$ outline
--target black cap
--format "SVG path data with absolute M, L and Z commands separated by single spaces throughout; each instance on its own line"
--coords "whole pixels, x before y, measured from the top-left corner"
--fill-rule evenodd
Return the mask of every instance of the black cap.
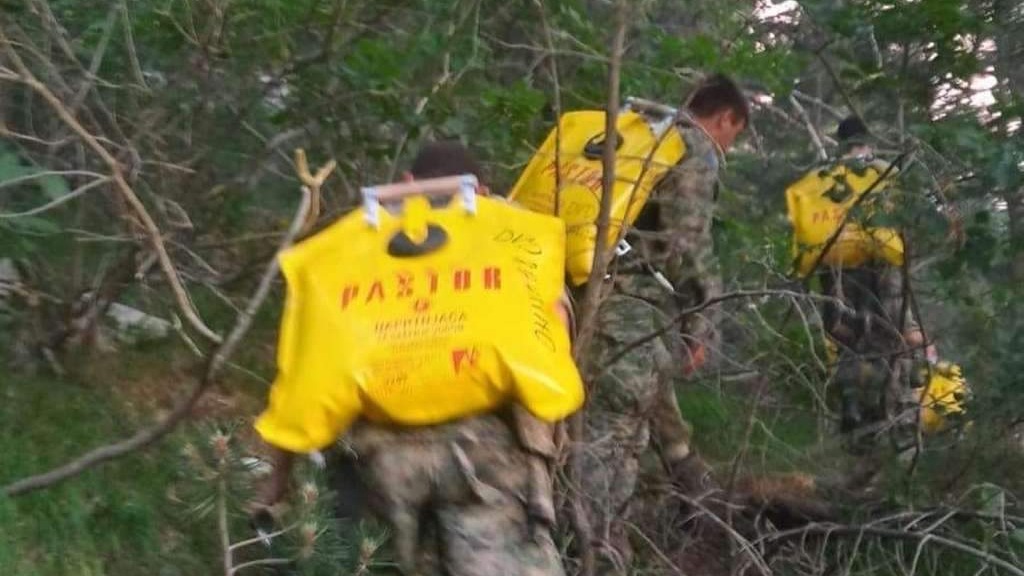
M 870 134 L 866 125 L 858 116 L 849 116 L 840 123 L 836 135 L 838 140 L 842 143 L 864 143 Z

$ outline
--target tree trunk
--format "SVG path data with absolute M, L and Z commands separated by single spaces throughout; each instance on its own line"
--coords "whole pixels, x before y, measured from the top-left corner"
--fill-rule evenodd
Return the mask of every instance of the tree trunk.
M 1024 54 L 1024 18 L 1020 15 L 1015 0 L 999 0 L 993 3 L 993 19 L 996 25 L 995 36 L 996 50 L 995 73 L 1001 81 L 1005 80 L 1010 99 L 1018 103 L 1024 103 L 1024 66 L 1020 66 L 1020 59 Z M 1012 276 L 1018 287 L 1024 280 L 1024 186 L 1017 185 L 1006 191 L 1005 197 L 1008 207 L 1010 226 L 1010 239 L 1011 269 Z

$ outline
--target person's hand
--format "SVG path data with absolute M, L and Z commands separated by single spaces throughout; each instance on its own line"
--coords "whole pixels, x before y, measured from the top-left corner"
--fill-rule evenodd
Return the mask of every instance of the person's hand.
M 290 477 L 295 458 L 293 453 L 268 445 L 267 448 L 270 471 L 257 488 L 255 500 L 248 505 L 249 515 L 268 513 L 280 502 L 285 499 L 289 488 Z
M 706 350 L 704 344 L 698 341 L 690 341 L 684 348 L 684 354 L 682 370 L 684 376 L 689 377 L 698 371 L 706 363 Z
M 695 452 L 691 452 L 686 458 L 669 464 L 669 473 L 673 485 L 686 495 L 695 497 L 719 487 L 712 475 L 712 468 Z

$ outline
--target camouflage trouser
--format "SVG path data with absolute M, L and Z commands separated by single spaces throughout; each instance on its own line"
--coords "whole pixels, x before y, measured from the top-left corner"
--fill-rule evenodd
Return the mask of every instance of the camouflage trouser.
M 887 264 L 869 264 L 855 268 L 827 268 L 818 273 L 823 293 L 843 302 L 845 309 L 834 302 L 827 302 L 823 305 L 822 316 L 825 329 L 834 341 L 848 348 L 855 349 L 862 347 L 880 348 L 877 342 L 860 342 L 869 339 L 874 340 L 897 341 L 901 340 L 901 332 L 913 326 L 913 319 L 903 305 L 903 281 L 902 270 Z
M 906 404 L 911 372 L 910 352 L 900 352 L 908 348 L 902 335 L 916 327 L 903 301 L 903 279 L 901 269 L 878 262 L 855 268 L 831 268 L 820 271 L 822 292 L 843 302 L 846 309 L 831 301 L 823 306 L 823 319 L 826 331 L 840 349 L 834 367 L 834 378 L 840 397 L 841 418 L 840 431 L 847 436 L 848 448 L 855 453 L 863 453 L 872 449 L 877 438 L 887 436 L 893 439 L 897 448 L 909 441 L 908 415 L 913 416 L 912 408 Z
M 554 519 L 551 501 L 552 483 L 547 461 L 527 451 L 505 417 L 485 415 L 443 425 L 413 428 L 391 428 L 361 422 L 345 440 L 358 457 L 356 467 L 369 489 L 372 507 L 394 529 L 394 543 L 402 570 L 407 574 L 460 576 L 495 575 L 522 576 L 564 576 L 560 558 L 551 536 Z
M 640 456 L 653 436 L 666 460 L 681 460 L 689 454 L 690 429 L 681 417 L 672 384 L 680 367 L 676 359 L 682 344 L 677 328 L 671 327 L 665 333 L 623 353 L 626 348 L 665 327 L 671 319 L 655 306 L 641 299 L 615 294 L 603 301 L 598 318 L 598 332 L 587 357 L 588 365 L 585 373 L 589 381 L 588 403 L 584 412 L 585 431 L 580 482 L 602 567 L 601 573 L 614 573 L 617 567 L 628 566 L 631 560 L 624 517 L 628 511 L 637 484 Z
M 846 437 L 847 447 L 853 454 L 863 454 L 873 450 L 880 438 L 888 438 L 897 452 L 904 450 L 912 445 L 917 431 L 917 413 L 919 403 L 912 390 L 917 386 L 921 386 L 919 362 L 906 358 L 893 358 L 879 351 L 868 351 L 860 352 L 848 350 L 841 352 L 834 366 L 834 379 L 840 398 L 841 413 L 840 432 Z

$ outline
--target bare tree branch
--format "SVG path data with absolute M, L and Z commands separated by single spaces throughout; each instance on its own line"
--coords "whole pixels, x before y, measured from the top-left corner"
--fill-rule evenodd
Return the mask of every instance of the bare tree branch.
M 806 110 L 800 103 L 795 96 L 791 94 L 789 99 L 791 104 L 798 113 L 803 121 L 805 125 L 818 154 L 819 160 L 825 160 L 829 157 L 821 137 L 817 129 L 812 122 Z
M 250 328 L 256 314 L 269 294 L 279 269 L 279 262 L 275 256 L 267 266 L 257 288 L 244 311 L 237 317 L 233 329 L 208 359 L 203 373 L 191 394 L 176 406 L 169 415 L 153 427 L 139 431 L 130 438 L 94 449 L 74 460 L 50 471 L 16 481 L 0 489 L 0 493 L 10 497 L 17 496 L 55 485 L 105 462 L 116 459 L 151 445 L 175 429 L 178 424 L 190 414 L 194 405 L 213 384 L 222 366 L 226 363 Z M 298 234 L 307 216 L 311 201 L 311 192 L 303 186 L 303 198 L 288 231 L 279 246 L 279 251 L 287 248 Z
M 166 249 L 160 230 L 127 180 L 117 159 L 75 118 L 71 112 L 47 86 L 38 80 L 21 59 L 4 32 L 0 29 L 0 40 L 19 74 L 19 80 L 28 86 L 46 102 L 68 127 L 72 129 L 106 164 L 111 173 L 111 178 L 115 185 L 141 223 L 156 254 L 162 271 L 167 280 L 179 308 L 183 315 L 196 330 L 209 339 L 219 343 L 222 338 L 208 327 L 198 315 Z
M 627 20 L 628 2 L 620 0 L 617 5 L 616 28 L 612 41 L 611 58 L 609 69 L 602 165 L 602 193 L 597 221 L 593 263 L 580 306 L 580 322 L 577 349 L 578 354 L 585 354 L 593 337 L 600 298 L 609 261 L 608 246 L 608 233 L 610 226 L 610 212 L 613 189 L 615 182 L 615 161 L 618 142 L 617 123 L 620 97 L 619 88 L 623 49 Z

